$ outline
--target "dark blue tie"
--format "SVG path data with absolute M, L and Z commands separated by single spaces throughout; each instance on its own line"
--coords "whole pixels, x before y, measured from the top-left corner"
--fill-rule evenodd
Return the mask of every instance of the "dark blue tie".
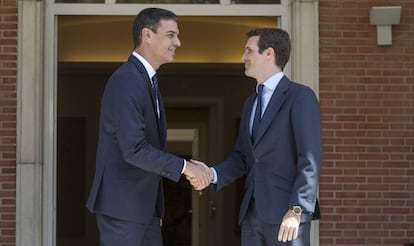
M 158 121 L 160 132 L 161 147 L 162 149 L 165 145 L 166 141 L 166 132 L 167 134 L 165 115 L 163 104 L 163 103 L 159 89 L 158 84 L 158 80 L 156 75 L 155 75 L 151 78 L 152 82 L 152 87 L 155 97 L 156 108 L 157 108 Z
M 160 117 L 159 102 L 158 80 L 156 74 L 152 77 L 152 86 L 155 96 L 155 101 L 157 109 L 157 113 L 158 117 Z
M 257 98 L 256 110 L 254 116 L 253 124 L 252 129 L 252 142 L 254 142 L 255 138 L 257 135 L 257 134 L 261 119 L 262 107 L 262 94 L 264 85 L 262 84 L 258 85 L 258 86 L 256 98 Z

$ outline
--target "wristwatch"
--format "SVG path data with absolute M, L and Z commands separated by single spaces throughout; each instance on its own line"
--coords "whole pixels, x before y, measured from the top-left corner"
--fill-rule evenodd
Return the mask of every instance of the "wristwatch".
M 292 206 L 291 209 L 292 213 L 299 216 L 302 214 L 302 210 L 301 206 Z

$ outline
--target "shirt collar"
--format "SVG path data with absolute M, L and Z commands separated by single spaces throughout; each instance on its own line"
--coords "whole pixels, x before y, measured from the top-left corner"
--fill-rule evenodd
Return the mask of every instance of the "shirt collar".
M 149 75 L 150 79 L 152 79 L 152 78 L 156 73 L 156 72 L 152 66 L 144 59 L 146 58 L 144 58 L 135 51 L 133 51 L 132 55 L 136 57 L 144 66 L 146 70 L 148 75 Z
M 284 74 L 283 72 L 278 72 L 266 80 L 263 84 L 265 89 L 269 91 L 274 91 L 282 78 L 283 78 Z M 258 86 L 258 85 L 257 83 L 256 90 L 257 92 Z

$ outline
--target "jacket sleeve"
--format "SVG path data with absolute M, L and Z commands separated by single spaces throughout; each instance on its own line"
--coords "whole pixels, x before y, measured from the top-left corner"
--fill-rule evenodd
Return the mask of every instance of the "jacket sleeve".
M 302 86 L 297 95 L 293 104 L 291 115 L 293 127 L 294 137 L 296 145 L 297 163 L 296 162 L 297 170 L 296 177 L 291 195 L 289 205 L 300 205 L 307 212 L 314 212 L 321 168 L 322 158 L 322 147 L 321 124 L 319 104 L 315 94 L 310 88 Z

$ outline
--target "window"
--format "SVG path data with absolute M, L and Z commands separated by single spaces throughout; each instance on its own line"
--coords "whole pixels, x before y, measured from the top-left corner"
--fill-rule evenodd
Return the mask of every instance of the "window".
M 281 4 L 281 0 L 231 0 L 231 3 L 234 4 Z
M 210 4 L 214 3 L 215 4 L 219 4 L 221 0 L 116 0 L 116 3 L 124 3 L 145 4 L 150 3 L 169 4 Z M 56 3 L 105 3 L 105 0 L 55 0 Z
M 218 0 L 118 0 L 115 2 L 120 3 L 159 3 L 178 4 L 208 4 L 215 3 L 217 4 L 221 2 Z
M 146 4 L 151 3 L 156 4 L 211 4 L 220 4 L 220 0 L 116 0 L 116 3 L 123 3 Z M 281 4 L 281 0 L 231 0 L 231 4 Z M 105 3 L 105 0 L 55 0 L 56 3 Z
M 103 3 L 106 1 L 104 0 L 55 0 L 56 3 Z

